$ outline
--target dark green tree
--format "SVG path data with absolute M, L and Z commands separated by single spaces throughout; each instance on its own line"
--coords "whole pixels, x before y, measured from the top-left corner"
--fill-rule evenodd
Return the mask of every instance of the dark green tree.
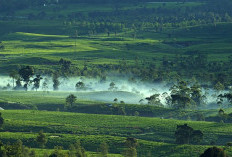
M 63 151 L 62 152 L 63 148 L 59 146 L 55 146 L 57 147 L 54 147 L 54 151 L 48 156 L 51 157 L 66 157 L 67 156 Z
M 73 105 L 76 101 L 77 97 L 75 95 L 71 94 L 70 95 L 66 97 L 66 104 L 71 107 L 73 106 Z
M 222 148 L 213 147 L 211 148 L 206 149 L 204 153 L 201 155 L 199 156 L 202 157 L 227 157 L 226 153 L 225 152 Z
M 85 150 L 81 145 L 80 141 L 78 141 L 74 144 L 71 144 L 69 148 L 69 152 L 68 153 L 69 157 L 87 157 Z
M 42 129 L 38 134 L 37 138 L 36 136 L 36 141 L 42 149 L 43 147 L 44 149 L 46 142 L 47 144 L 47 139 L 45 134 L 44 133 Z
M 81 90 L 85 89 L 85 85 L 82 81 L 78 81 L 80 82 L 77 82 L 75 86 L 76 88 L 76 90 Z
M 128 137 L 126 140 L 125 144 L 126 146 L 125 156 L 128 157 L 137 157 L 137 152 L 136 148 L 138 144 L 138 143 L 137 139 L 136 139 L 132 137 Z
M 185 144 L 196 143 L 200 143 L 202 141 L 203 137 L 203 133 L 199 130 L 195 130 L 186 124 L 182 125 L 177 125 L 177 128 L 175 132 L 176 142 L 178 144 Z
M 181 109 L 186 108 L 191 106 L 191 99 L 190 95 L 191 93 L 191 89 L 188 87 L 186 82 L 185 81 L 181 81 L 176 85 L 175 85 L 170 89 L 171 91 L 172 107 L 179 109 Z
M 59 89 L 60 81 L 59 80 L 59 76 L 57 72 L 56 71 L 53 75 L 52 79 L 53 81 L 53 90 L 55 91 Z
M 99 152 L 100 152 L 101 157 L 107 157 L 108 153 L 109 146 L 108 145 L 106 142 L 104 142 L 100 144 Z
M 29 66 L 25 66 L 27 67 L 22 68 L 19 70 L 19 74 L 21 78 L 24 82 L 25 83 L 24 86 L 25 90 L 29 89 L 28 88 L 28 84 L 29 84 L 31 80 L 29 79 L 34 75 L 34 71 L 33 67 Z
M 21 79 L 19 77 L 16 81 L 16 85 L 14 89 L 17 90 L 17 89 L 21 89 L 22 88 Z
M 9 77 L 12 78 L 13 85 L 13 89 L 15 86 L 15 80 L 17 80 L 19 76 L 18 77 L 18 72 L 15 70 L 14 70 L 9 73 Z
M 34 89 L 35 87 L 36 91 L 38 90 L 40 86 L 40 82 L 43 78 L 42 79 L 41 75 L 36 75 L 36 78 L 33 79 L 34 85 Z
M 159 106 L 163 106 L 163 104 L 161 102 L 160 97 L 159 99 L 160 95 L 161 94 L 154 94 L 151 96 L 146 98 L 146 99 L 148 102 L 148 104 L 153 105 Z

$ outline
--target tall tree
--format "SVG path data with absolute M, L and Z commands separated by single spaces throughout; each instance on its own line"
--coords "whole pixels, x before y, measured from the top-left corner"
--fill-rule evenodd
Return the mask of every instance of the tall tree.
M 171 91 L 172 105 L 174 108 L 178 108 L 178 109 L 182 108 L 186 108 L 190 106 L 191 104 L 191 96 L 190 98 L 191 89 L 188 87 L 186 82 L 185 81 L 181 81 L 176 85 L 175 85 L 170 89 Z
M 47 143 L 47 139 L 45 134 L 44 133 L 42 129 L 38 134 L 37 138 L 36 136 L 36 142 L 41 146 L 39 147 L 44 148 L 46 143 Z
M 52 81 L 53 79 L 53 90 L 55 91 L 59 89 L 60 81 L 59 82 L 59 77 L 58 73 L 54 73 L 53 76 Z
M 35 87 L 36 91 L 38 90 L 40 86 L 40 82 L 43 78 L 42 79 L 41 75 L 36 75 L 36 78 L 33 79 L 34 85 L 34 89 Z
M 18 72 L 15 70 L 14 70 L 9 73 L 9 77 L 12 78 L 13 88 L 15 87 L 15 80 L 18 79 Z
M 27 67 L 24 67 L 19 70 L 19 74 L 22 79 L 23 80 L 25 84 L 24 85 L 25 90 L 29 89 L 28 88 L 28 85 L 31 80 L 29 79 L 34 75 L 34 71 L 33 67 L 29 66 L 25 66 Z

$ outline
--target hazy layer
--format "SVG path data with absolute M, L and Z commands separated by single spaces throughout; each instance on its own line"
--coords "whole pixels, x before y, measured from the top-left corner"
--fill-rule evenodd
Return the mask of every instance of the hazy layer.
M 146 82 L 142 82 L 138 80 L 128 81 L 129 79 L 125 77 L 112 76 L 107 78 L 105 81 L 100 81 L 100 78 L 93 79 L 81 77 L 59 78 L 60 83 L 59 87 L 59 91 L 61 91 L 78 95 L 83 99 L 88 100 L 98 101 L 105 102 L 112 102 L 116 97 L 118 100 L 118 102 L 123 101 L 126 103 L 137 104 L 141 104 L 140 100 L 143 99 L 143 104 L 146 104 L 148 102 L 144 99 L 154 94 L 160 94 L 161 103 L 165 105 L 165 100 L 162 96 L 163 93 L 166 92 L 170 94 L 169 87 L 163 84 L 158 84 Z M 217 97 L 214 90 L 210 89 L 206 91 L 203 88 L 203 94 L 207 93 L 206 98 L 207 107 L 212 107 L 212 108 L 216 107 L 216 99 Z M 53 91 L 53 82 L 51 77 L 44 76 L 40 83 L 39 91 Z M 0 88 L 6 87 L 8 83 L 13 87 L 13 80 L 6 76 L 0 76 Z M 76 89 L 75 84 L 80 81 L 85 84 L 85 89 Z M 109 89 L 111 81 L 115 84 L 114 89 Z M 43 84 L 46 80 L 47 86 L 46 90 L 43 88 Z M 33 84 L 30 84 L 28 89 L 33 91 Z

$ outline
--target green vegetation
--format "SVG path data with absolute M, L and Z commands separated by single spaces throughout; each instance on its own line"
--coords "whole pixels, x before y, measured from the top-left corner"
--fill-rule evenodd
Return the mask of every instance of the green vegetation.
M 14 156 L 85 157 L 90 156 L 115 157 L 151 157 L 155 156 L 180 157 L 203 157 L 212 154 L 219 156 L 232 156 L 231 140 L 232 134 L 231 124 L 232 120 L 232 76 L 232 54 L 232 1 L 228 0 L 180 1 L 157 1 L 151 2 L 146 0 L 12 0 L 0 0 L 0 137 L 0 156 Z M 144 92 L 144 88 L 150 89 Z

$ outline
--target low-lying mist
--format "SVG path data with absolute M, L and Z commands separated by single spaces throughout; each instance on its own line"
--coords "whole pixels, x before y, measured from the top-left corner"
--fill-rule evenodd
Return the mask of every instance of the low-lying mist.
M 139 102 L 140 100 L 150 96 L 155 93 L 161 93 L 166 92 L 170 89 L 161 84 L 155 84 L 147 82 L 143 82 L 136 80 L 129 81 L 129 79 L 125 77 L 112 76 L 103 81 L 99 78 L 93 78 L 77 77 L 63 78 L 59 78 L 60 85 L 58 87 L 58 91 L 67 92 L 75 94 L 75 92 L 82 93 L 86 93 L 86 99 L 91 97 L 92 100 L 107 102 L 112 102 L 116 97 L 118 102 L 122 101 L 126 103 L 134 104 L 138 104 L 143 102 Z M 40 82 L 40 87 L 36 90 L 41 91 L 53 91 L 53 81 L 51 77 L 43 76 L 43 78 Z M 12 87 L 5 90 L 12 90 L 13 83 L 13 79 L 6 76 L 0 76 L 0 88 L 8 87 L 7 86 L 8 83 Z M 79 82 L 84 82 L 84 88 L 76 88 L 76 84 Z M 32 82 L 28 87 L 28 91 L 34 91 Z M 43 85 L 45 81 L 47 85 L 46 90 Z M 84 98 L 84 94 L 80 94 L 83 96 Z M 143 103 L 146 103 L 145 99 Z
M 130 79 L 124 76 L 112 76 L 105 79 L 104 81 L 99 78 L 73 77 L 67 78 L 59 78 L 59 85 L 57 91 L 71 93 L 84 100 L 90 100 L 95 101 L 106 102 L 111 103 L 117 101 L 118 103 L 139 104 L 146 104 L 149 102 L 145 99 L 154 94 L 160 94 L 159 98 L 160 98 L 162 105 L 168 105 L 162 94 L 166 92 L 167 95 L 170 95 L 170 89 L 171 85 L 164 84 L 160 84 L 149 82 L 144 82 L 138 79 Z M 217 101 L 214 89 L 202 89 L 202 91 L 206 96 L 206 100 L 204 101 L 208 104 L 201 108 L 218 108 L 216 101 Z M 37 91 L 53 91 L 53 82 L 52 77 L 42 76 L 43 79 L 40 81 L 40 85 Z M 13 90 L 13 79 L 7 76 L 0 76 L 0 89 L 9 90 Z M 33 82 L 28 87 L 28 91 L 36 91 L 33 88 Z M 76 87 L 76 84 L 79 82 L 83 83 L 81 87 Z

